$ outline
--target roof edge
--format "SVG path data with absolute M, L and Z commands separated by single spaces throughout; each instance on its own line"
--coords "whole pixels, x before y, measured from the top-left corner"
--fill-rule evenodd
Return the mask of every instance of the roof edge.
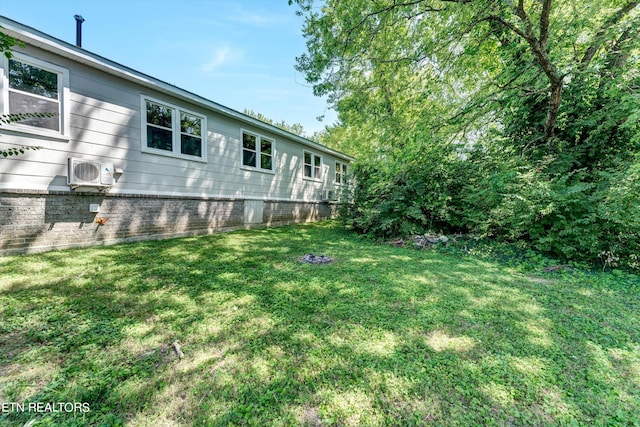
M 292 140 L 314 149 L 352 162 L 355 158 L 323 145 L 259 120 L 169 83 L 126 66 L 54 37 L 36 29 L 20 23 L 4 16 L 0 15 L 0 26 L 6 34 L 20 41 L 110 74 L 142 85 L 176 97 L 229 117 Z

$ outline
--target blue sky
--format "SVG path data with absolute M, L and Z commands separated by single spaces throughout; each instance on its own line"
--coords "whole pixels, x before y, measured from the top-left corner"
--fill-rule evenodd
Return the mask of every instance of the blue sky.
M 82 44 L 85 49 L 239 111 L 246 108 L 261 113 L 275 121 L 284 120 L 288 123 L 301 123 L 308 135 L 335 121 L 336 113 L 327 109 L 325 100 L 314 96 L 303 75 L 294 70 L 295 58 L 305 52 L 305 41 L 301 32 L 303 18 L 296 16 L 296 6 L 289 6 L 286 0 L 123 0 L 0 0 L 0 14 L 70 43 L 75 43 L 75 14 L 84 16 Z M 324 122 L 318 122 L 316 117 L 325 115 Z

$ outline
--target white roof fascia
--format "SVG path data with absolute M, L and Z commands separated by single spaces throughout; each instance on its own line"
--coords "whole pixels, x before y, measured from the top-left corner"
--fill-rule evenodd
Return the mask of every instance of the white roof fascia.
M 5 34 L 28 44 L 113 75 L 184 100 L 270 132 L 282 136 L 318 151 L 323 152 L 348 161 L 354 161 L 354 158 L 345 154 L 251 117 L 178 87 L 125 66 L 53 37 L 0 15 L 0 26 Z

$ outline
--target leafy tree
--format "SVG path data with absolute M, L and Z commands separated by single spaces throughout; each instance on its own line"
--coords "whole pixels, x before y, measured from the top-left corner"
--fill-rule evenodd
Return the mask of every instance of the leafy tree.
M 582 83 L 587 75 L 597 71 L 608 56 L 611 66 L 621 60 L 629 60 L 629 53 L 638 47 L 632 36 L 638 31 L 638 0 L 586 0 L 578 4 L 566 0 L 520 1 L 476 0 L 428 0 L 371 2 L 367 0 L 345 2 L 329 1 L 319 10 L 313 8 L 313 0 L 297 0 L 306 18 L 305 30 L 308 52 L 298 58 L 298 70 L 304 73 L 318 95 L 329 95 L 330 101 L 341 111 L 351 110 L 348 101 L 362 101 L 375 95 L 380 99 L 369 108 L 358 102 L 358 108 L 365 108 L 369 113 L 393 116 L 400 100 L 393 95 L 399 91 L 413 100 L 428 91 L 424 85 L 437 86 L 439 100 L 460 107 L 455 113 L 476 117 L 478 110 L 490 113 L 505 109 L 496 107 L 519 94 L 544 112 L 535 123 L 538 128 L 533 136 L 546 143 L 555 136 L 565 86 L 572 81 Z M 415 77 L 409 80 L 407 73 Z
M 338 111 L 342 125 L 325 133 L 327 140 L 343 139 L 360 162 L 355 168 L 357 185 L 351 219 L 365 231 L 381 235 L 436 227 L 476 232 L 508 239 L 526 239 L 536 246 L 572 258 L 598 259 L 602 253 L 627 254 L 628 265 L 640 239 L 639 200 L 627 192 L 640 193 L 637 171 L 640 148 L 640 77 L 638 73 L 640 57 L 640 0 L 586 0 L 578 3 L 565 0 L 355 0 L 348 2 L 328 0 L 317 9 L 312 0 L 296 0 L 306 24 L 307 52 L 298 58 L 297 69 L 304 73 L 317 95 L 326 95 Z
M 11 49 L 18 43 L 14 38 L 7 35 L 2 31 L 2 27 L 0 27 L 0 53 L 4 55 L 5 57 L 9 59 L 12 57 L 12 53 Z

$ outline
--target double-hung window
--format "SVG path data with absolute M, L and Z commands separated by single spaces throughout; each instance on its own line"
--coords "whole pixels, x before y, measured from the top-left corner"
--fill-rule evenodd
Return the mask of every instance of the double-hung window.
M 12 120 L 24 116 L 22 120 L 13 121 L 6 127 L 34 133 L 69 135 L 69 122 L 66 116 L 68 111 L 65 105 L 69 83 L 68 70 L 15 52 L 11 59 L 4 59 L 4 86 L 6 90 L 3 95 L 2 103 L 4 107 L 0 113 L 13 116 Z
M 317 180 L 321 180 L 321 170 L 322 160 L 320 156 L 316 154 L 307 151 L 303 151 L 303 174 L 305 178 Z
M 206 142 L 205 138 L 206 122 L 206 117 L 171 104 L 149 98 L 143 96 L 142 100 L 143 114 L 143 140 L 142 151 L 146 152 L 196 160 L 206 161 Z
M 242 164 L 244 168 L 254 168 L 258 170 L 270 172 L 274 171 L 274 166 L 275 142 L 271 139 L 248 131 L 242 130 Z
M 335 162 L 335 184 L 339 185 L 343 185 L 347 183 L 347 164 L 339 162 Z

